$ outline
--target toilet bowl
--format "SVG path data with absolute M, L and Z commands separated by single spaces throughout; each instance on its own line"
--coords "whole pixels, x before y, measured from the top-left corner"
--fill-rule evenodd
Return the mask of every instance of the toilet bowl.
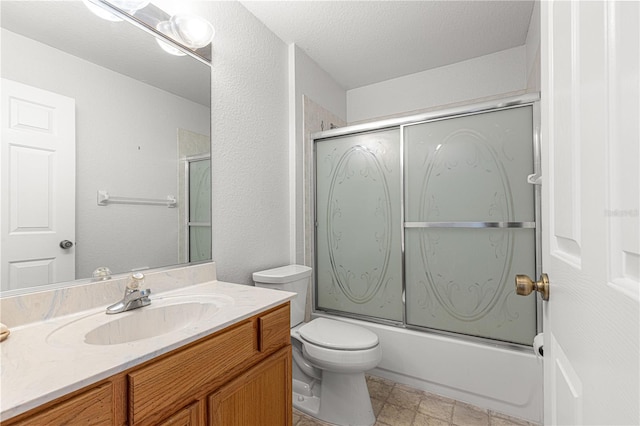
M 291 331 L 293 362 L 293 406 L 300 411 L 326 422 L 342 425 L 373 425 L 375 420 L 365 379 L 364 372 L 377 366 L 381 359 L 382 354 L 377 335 L 367 329 L 343 322 L 325 318 L 317 318 L 307 323 L 303 322 L 307 291 L 311 274 L 311 268 L 299 265 L 290 265 L 254 273 L 253 278 L 256 286 L 284 290 L 298 293 L 291 303 Z

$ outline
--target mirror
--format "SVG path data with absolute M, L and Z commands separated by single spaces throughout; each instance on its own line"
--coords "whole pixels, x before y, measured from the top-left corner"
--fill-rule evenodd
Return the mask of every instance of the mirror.
M 210 65 L 191 56 L 172 56 L 161 49 L 153 36 L 128 22 L 111 22 L 97 17 L 80 1 L 1 1 L 2 142 L 0 186 L 2 239 L 0 273 L 3 292 L 89 278 L 97 267 L 108 267 L 113 274 L 211 259 L 210 193 Z

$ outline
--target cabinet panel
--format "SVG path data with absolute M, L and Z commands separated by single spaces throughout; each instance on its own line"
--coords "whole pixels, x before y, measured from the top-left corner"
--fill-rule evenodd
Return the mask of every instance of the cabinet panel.
M 267 314 L 260 316 L 258 320 L 259 328 L 259 338 L 258 349 L 262 352 L 269 352 L 284 346 L 290 344 L 290 313 L 289 302 L 283 306 Z
M 249 360 L 253 354 L 256 340 L 253 323 L 247 321 L 230 330 L 164 358 L 129 374 L 129 392 L 130 404 L 129 411 L 131 424 L 154 424 L 171 412 L 170 410 L 188 403 L 196 398 L 198 394 L 215 388 L 230 378 L 235 368 Z
M 114 394 L 113 384 L 109 382 L 80 394 L 74 397 L 16 423 L 12 423 L 12 426 L 23 425 L 108 425 L 118 424 L 115 416 L 114 407 Z
M 159 424 L 158 426 L 205 426 L 205 422 L 202 403 L 198 401 L 181 410 Z
M 288 426 L 292 425 L 292 409 L 291 346 L 280 350 L 264 361 L 232 381 L 213 394 L 209 398 L 209 425 L 228 426 L 270 426 L 277 425 Z

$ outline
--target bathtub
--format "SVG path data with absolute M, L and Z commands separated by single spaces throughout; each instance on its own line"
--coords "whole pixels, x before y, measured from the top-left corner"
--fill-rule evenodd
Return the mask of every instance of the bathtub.
M 437 394 L 532 422 L 543 424 L 543 375 L 542 360 L 536 357 L 532 351 L 510 349 L 488 343 L 477 343 L 431 333 L 411 330 L 316 312 L 313 317 L 326 317 L 362 326 L 374 332 L 379 336 L 383 357 L 378 367 L 368 373 L 415 388 Z

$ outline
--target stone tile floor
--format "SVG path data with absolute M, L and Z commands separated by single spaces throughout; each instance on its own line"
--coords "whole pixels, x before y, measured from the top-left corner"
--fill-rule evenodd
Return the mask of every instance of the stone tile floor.
M 373 407 L 377 420 L 375 426 L 535 426 L 536 424 L 440 396 L 422 391 L 381 378 L 373 376 L 367 376 L 367 383 Z M 328 426 L 328 423 L 321 422 L 294 409 L 293 420 L 293 426 Z

